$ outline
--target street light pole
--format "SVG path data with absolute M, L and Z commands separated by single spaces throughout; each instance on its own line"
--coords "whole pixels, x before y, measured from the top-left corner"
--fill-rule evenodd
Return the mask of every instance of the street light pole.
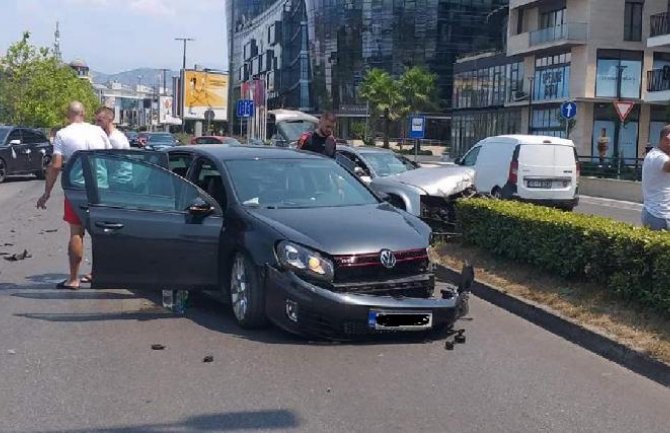
M 528 135 L 531 135 L 532 127 L 532 102 L 534 91 L 534 81 L 535 77 L 533 76 L 532 76 L 527 77 L 527 78 L 529 82 L 528 111 L 528 127 L 527 129 Z
M 613 150 L 613 158 L 615 158 L 618 165 L 619 160 L 620 146 L 620 137 L 621 133 L 622 123 L 620 119 L 616 123 L 615 140 Z M 617 90 L 616 95 L 617 101 L 621 101 L 621 93 L 622 77 L 624 70 L 628 67 L 620 64 L 617 67 Z
M 187 42 L 194 41 L 196 40 L 192 38 L 181 37 L 179 38 L 175 38 L 176 41 L 182 41 L 183 43 L 183 58 L 182 69 L 185 70 L 186 66 L 186 48 Z
M 176 41 L 183 41 L 183 57 L 181 79 L 181 88 L 179 101 L 180 105 L 182 125 L 182 133 L 185 133 L 185 118 L 184 120 L 185 115 L 183 105 L 185 85 L 184 81 L 186 65 L 186 48 L 187 42 L 195 41 L 195 39 L 186 37 L 175 38 Z

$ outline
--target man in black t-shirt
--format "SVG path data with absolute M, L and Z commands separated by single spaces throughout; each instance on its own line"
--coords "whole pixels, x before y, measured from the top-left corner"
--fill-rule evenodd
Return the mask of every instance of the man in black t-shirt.
M 336 116 L 330 112 L 325 112 L 321 117 L 316 130 L 314 131 L 303 134 L 298 141 L 297 148 L 303 150 L 321 154 L 335 159 L 336 153 L 336 140 L 333 134 L 336 120 Z

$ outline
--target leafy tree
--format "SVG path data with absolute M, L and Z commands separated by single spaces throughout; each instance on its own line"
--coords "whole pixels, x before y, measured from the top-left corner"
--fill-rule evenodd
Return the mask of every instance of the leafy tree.
M 383 116 L 384 124 L 384 147 L 389 149 L 389 134 L 391 122 L 396 121 L 402 117 L 404 99 L 398 81 L 394 80 L 389 73 L 379 69 L 372 69 L 365 76 L 361 89 L 361 96 L 370 103 L 372 117 L 376 119 Z
M 84 105 L 90 119 L 95 109 L 99 105 L 99 101 L 89 81 L 80 79 L 70 67 L 59 62 L 47 48 L 38 48 L 29 44 L 30 32 L 24 32 L 22 39 L 9 47 L 5 56 L 0 59 L 0 122 L 28 126 L 49 128 L 61 126 L 64 122 L 66 107 L 73 100 L 80 100 Z

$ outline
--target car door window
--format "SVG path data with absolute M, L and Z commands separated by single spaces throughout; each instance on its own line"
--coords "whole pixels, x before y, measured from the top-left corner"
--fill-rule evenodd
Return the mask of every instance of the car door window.
M 188 170 L 191 165 L 193 161 L 193 156 L 189 154 L 181 154 L 171 153 L 169 156 L 169 169 L 174 173 L 180 176 L 185 178 L 187 174 Z
M 27 130 L 23 130 L 22 137 L 22 144 L 39 144 L 43 143 L 47 141 L 45 137 L 40 133 L 36 131 Z
M 162 211 L 173 211 L 184 212 L 194 200 L 200 196 L 199 191 L 192 185 L 161 167 L 143 161 L 110 154 L 96 154 L 90 155 L 90 165 L 93 171 L 94 190 L 98 205 L 131 209 Z M 128 165 L 131 172 L 131 188 L 121 187 L 116 183 L 107 181 L 109 168 L 121 162 Z
M 476 147 L 466 154 L 462 160 L 462 161 L 461 165 L 470 167 L 475 166 L 481 147 Z
M 19 129 L 14 129 L 8 136 L 6 141 L 9 143 L 14 140 L 18 140 L 22 142 L 23 144 L 22 137 L 22 131 Z
M 210 160 L 206 158 L 201 158 L 196 165 L 194 178 L 196 185 L 205 191 L 218 202 L 222 209 L 226 209 L 227 202 L 227 198 L 222 176 L 215 164 Z

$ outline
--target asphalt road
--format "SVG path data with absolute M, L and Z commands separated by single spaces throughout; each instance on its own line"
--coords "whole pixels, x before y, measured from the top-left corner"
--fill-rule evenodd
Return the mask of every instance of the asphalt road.
M 239 330 L 226 307 L 200 296 L 184 318 L 174 317 L 145 297 L 125 291 L 93 291 L 65 292 L 52 289 L 64 277 L 66 232 L 60 217 L 62 202 L 56 193 L 46 211 L 36 211 L 33 204 L 43 189 L 42 181 L 19 181 L 0 184 L 0 252 L 13 253 L 27 249 L 33 257 L 17 262 L 0 261 L 0 432 L 39 432 L 249 432 L 516 432 L 667 432 L 670 421 L 670 390 L 631 372 L 476 298 L 472 301 L 471 320 L 462 321 L 469 342 L 448 353 L 441 341 L 406 340 L 359 344 L 313 344 L 272 329 L 252 333 Z M 165 344 L 166 350 L 152 351 L 151 344 Z M 206 354 L 214 357 L 213 363 L 202 363 Z
M 586 214 L 597 215 L 606 217 L 639 226 L 641 225 L 641 217 L 642 205 L 638 203 L 626 202 L 600 198 L 581 196 L 579 205 L 574 211 Z

